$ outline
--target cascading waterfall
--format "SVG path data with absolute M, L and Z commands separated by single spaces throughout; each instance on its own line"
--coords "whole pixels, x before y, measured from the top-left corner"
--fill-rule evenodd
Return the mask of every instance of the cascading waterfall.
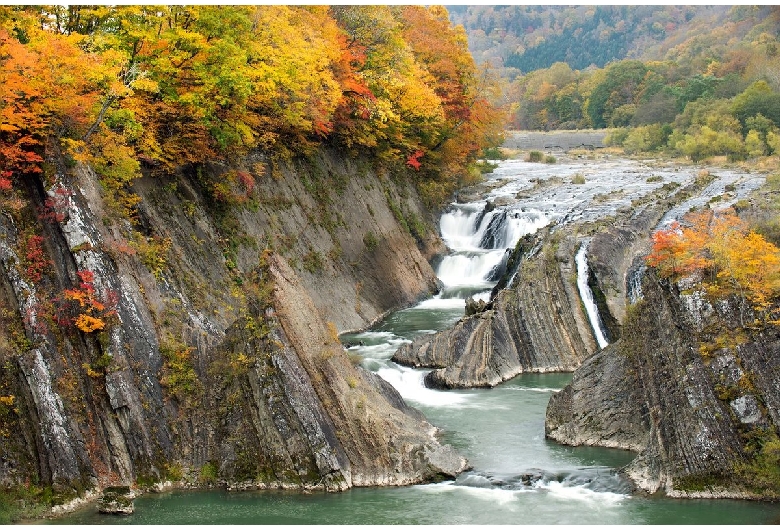
M 603 349 L 609 344 L 604 335 L 599 314 L 598 309 L 594 301 L 592 292 L 588 284 L 588 274 L 589 272 L 586 253 L 589 241 L 581 244 L 581 245 L 575 257 L 577 268 L 577 286 L 597 342 L 599 347 Z
M 537 210 L 525 211 L 498 208 L 487 202 L 476 203 L 453 205 L 449 211 L 442 215 L 440 222 L 440 228 L 443 239 L 453 253 L 443 258 L 437 269 L 437 275 L 445 287 L 445 296 L 461 297 L 464 293 L 464 287 L 470 286 L 474 292 L 488 290 L 496 283 L 505 270 L 508 257 L 506 249 L 512 249 L 523 235 L 534 232 L 549 222 L 548 218 Z

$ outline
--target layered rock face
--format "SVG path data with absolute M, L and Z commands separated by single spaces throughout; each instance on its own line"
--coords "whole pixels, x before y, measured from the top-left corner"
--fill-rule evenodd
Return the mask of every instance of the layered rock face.
M 465 461 L 434 438 L 434 429 L 381 380 L 350 363 L 337 339 L 339 331 L 365 326 L 391 309 L 406 305 L 436 290 L 436 278 L 426 259 L 441 245 L 436 236 L 412 235 L 400 225 L 404 215 L 424 220 L 424 211 L 411 187 L 322 153 L 316 160 L 259 171 L 262 159 L 244 161 L 259 185 L 254 202 L 242 206 L 217 204 L 204 195 L 199 176 L 183 170 L 180 175 L 145 177 L 133 185 L 139 197 L 137 228 L 144 236 L 128 240 L 127 221 L 111 214 L 99 191 L 98 177 L 87 167 L 60 168 L 54 183 L 30 182 L 25 194 L 28 205 L 15 215 L 0 214 L 0 339 L 1 484 L 10 485 L 30 482 L 47 485 L 66 496 L 113 483 L 148 485 L 168 480 L 193 485 L 219 484 L 234 487 L 281 487 L 338 490 L 352 486 L 406 484 L 454 475 L 466 467 Z M 205 168 L 214 179 L 228 168 Z
M 541 249 L 533 237 L 528 237 L 518 245 L 520 267 L 511 287 L 499 291 L 485 310 L 463 318 L 452 329 L 416 339 L 413 343 L 403 345 L 395 354 L 392 360 L 404 365 L 435 368 L 426 378 L 426 386 L 446 388 L 493 386 L 524 372 L 572 371 L 597 348 L 575 284 L 576 270 L 574 258 L 578 242 L 575 234 L 559 232 L 551 237 Z
M 466 308 L 466 316 L 451 329 L 418 338 L 412 343 L 402 345 L 393 357 L 394 361 L 408 366 L 434 368 L 425 381 L 429 387 L 449 388 L 494 386 L 524 372 L 573 371 L 598 348 L 576 284 L 577 270 L 575 256 L 580 245 L 587 240 L 588 284 L 592 291 L 609 341 L 617 340 L 621 333 L 621 323 L 625 317 L 631 282 L 642 269 L 640 256 L 649 249 L 649 233 L 662 217 L 668 205 L 660 201 L 649 201 L 634 210 L 620 212 L 607 228 L 600 228 L 592 237 L 587 234 L 595 228 L 576 224 L 545 229 L 521 239 L 509 260 L 508 271 L 493 290 L 493 299 L 487 304 L 472 304 Z
M 767 457 L 756 450 L 770 440 L 778 425 L 777 408 L 780 368 L 777 358 L 780 333 L 775 326 L 741 328 L 740 301 L 736 299 L 711 305 L 694 283 L 671 285 L 658 279 L 652 270 L 644 275 L 641 286 L 643 297 L 636 305 L 629 307 L 622 338 L 587 360 L 564 390 L 552 396 L 547 410 L 546 431 L 548 437 L 566 444 L 617 447 L 638 451 L 638 456 L 625 470 L 638 486 L 650 492 L 662 491 L 671 496 L 710 497 L 764 497 L 761 461 Z

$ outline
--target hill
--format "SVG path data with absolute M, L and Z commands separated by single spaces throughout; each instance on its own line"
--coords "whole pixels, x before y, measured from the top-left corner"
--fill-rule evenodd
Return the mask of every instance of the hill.
M 477 63 L 488 63 L 510 79 L 537 69 L 547 68 L 557 62 L 565 62 L 573 69 L 581 70 L 592 66 L 601 68 L 612 61 L 630 58 L 645 60 L 664 60 L 691 46 L 698 54 L 723 45 L 735 38 L 739 41 L 751 33 L 765 31 L 770 14 L 778 8 L 771 6 L 666 6 L 452 6 L 449 13 L 453 23 L 463 25 L 469 37 L 469 47 Z

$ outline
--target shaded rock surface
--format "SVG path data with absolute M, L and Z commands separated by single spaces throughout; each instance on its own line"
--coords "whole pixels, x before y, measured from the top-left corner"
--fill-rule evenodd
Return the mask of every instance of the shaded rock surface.
M 376 378 L 351 365 L 338 342 L 338 332 L 366 326 L 390 310 L 405 306 L 437 290 L 437 281 L 427 259 L 443 248 L 433 229 L 412 235 L 401 223 L 404 216 L 424 224 L 427 215 L 411 184 L 324 152 L 308 161 L 272 167 L 257 153 L 237 169 L 253 173 L 258 189 L 250 204 L 217 204 L 203 183 L 233 169 L 216 165 L 196 171 L 184 167 L 179 174 L 147 176 L 133 183 L 139 198 L 135 236 L 102 196 L 98 176 L 87 166 L 66 167 L 62 159 L 51 159 L 57 174 L 45 181 L 28 180 L 21 211 L 0 213 L 0 388 L 1 405 L 0 484 L 42 483 L 66 499 L 83 491 L 117 483 L 155 484 L 169 481 L 197 486 L 272 487 L 338 490 L 354 486 L 407 484 L 455 475 L 467 465 L 450 447 L 437 443 L 433 427 Z M 82 271 L 94 273 L 93 295 L 111 310 L 100 314 L 103 329 L 82 332 L 73 323 L 78 309 L 59 310 L 64 290 L 78 288 Z M 31 234 L 39 235 L 47 265 L 35 282 L 29 276 L 26 244 Z M 57 215 L 38 217 L 54 201 Z
M 576 235 L 560 232 L 537 252 L 532 237 L 520 242 L 521 256 L 513 258 L 521 263 L 517 276 L 510 287 L 499 291 L 487 309 L 463 318 L 452 329 L 419 338 L 411 343 L 402 345 L 392 358 L 395 362 L 411 366 L 435 368 L 425 379 L 426 386 L 442 388 L 493 386 L 524 372 L 572 371 L 590 354 L 595 351 L 596 345 L 574 283 L 576 268 L 573 258 L 577 242 Z
M 712 305 L 695 289 L 682 292 L 678 286 L 661 282 L 651 270 L 644 275 L 642 285 L 643 299 L 629 309 L 621 339 L 588 359 L 575 373 L 571 384 L 551 398 L 547 411 L 546 434 L 550 438 L 566 444 L 617 447 L 638 451 L 637 457 L 625 470 L 637 485 L 649 492 L 662 491 L 671 496 L 759 498 L 766 494 L 750 468 L 754 457 L 746 451 L 748 441 L 777 430 L 777 391 L 780 386 L 780 364 L 777 360 L 780 333 L 774 326 L 741 331 L 748 335 L 723 345 L 723 337 L 734 337 L 739 321 L 738 300 Z

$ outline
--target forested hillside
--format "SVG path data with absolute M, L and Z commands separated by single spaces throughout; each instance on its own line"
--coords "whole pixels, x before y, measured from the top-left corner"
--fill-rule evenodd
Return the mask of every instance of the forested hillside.
M 452 6 L 450 10 L 453 22 L 464 26 L 469 36 L 469 47 L 477 63 L 489 63 L 510 78 L 539 69 L 547 68 L 557 62 L 566 62 L 572 69 L 581 70 L 593 66 L 600 68 L 612 61 L 630 58 L 646 60 L 663 60 L 671 50 L 679 49 L 683 54 L 686 47 L 693 47 L 699 52 L 723 43 L 732 38 L 740 39 L 764 22 L 771 8 L 742 6 L 733 9 L 728 6 L 534 6 Z
M 141 165 L 159 170 L 217 159 L 233 158 L 260 147 L 278 157 L 300 156 L 323 144 L 372 153 L 377 160 L 420 171 L 422 184 L 435 196 L 449 191 L 488 139 L 502 130 L 498 114 L 485 100 L 463 30 L 452 28 L 444 8 L 402 7 L 175 6 L 165 7 L 17 6 L 0 8 L 0 151 L 4 159 L 0 190 L 6 198 L 24 174 L 49 171 L 43 161 L 54 142 L 72 158 L 89 162 L 102 174 L 103 184 L 118 206 L 132 207 L 124 188 L 140 174 Z M 254 184 L 237 174 L 231 181 L 207 183 L 217 200 L 244 200 Z
M 773 6 L 690 6 L 548 7 L 512 6 L 456 9 L 453 16 L 469 28 L 470 45 L 477 59 L 501 68 L 507 82 L 504 99 L 513 106 L 510 123 L 516 129 L 533 130 L 592 128 L 616 128 L 609 141 L 630 153 L 662 149 L 697 161 L 717 155 L 739 160 L 773 154 L 780 150 L 780 42 L 780 9 Z

